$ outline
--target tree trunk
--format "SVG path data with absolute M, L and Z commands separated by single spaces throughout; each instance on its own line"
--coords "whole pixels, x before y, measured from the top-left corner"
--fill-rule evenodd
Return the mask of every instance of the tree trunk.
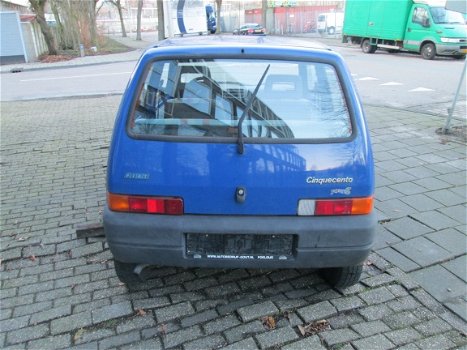
M 216 34 L 220 34 L 221 32 L 221 12 L 222 0 L 216 0 Z
M 157 0 L 157 5 L 158 25 L 158 40 L 164 40 L 165 38 L 165 26 L 164 17 L 163 0 Z
M 141 40 L 141 20 L 143 4 L 143 0 L 138 0 L 137 9 L 137 27 L 136 40 L 142 41 Z
M 55 39 L 45 19 L 44 10 L 46 0 L 30 0 L 31 6 L 36 14 L 36 19 L 39 25 L 48 49 L 48 55 L 57 55 L 58 53 L 56 48 Z
M 117 0 L 115 4 L 116 4 L 117 7 L 120 20 L 121 23 L 122 37 L 127 37 L 126 31 L 125 28 L 123 16 L 122 12 L 122 8 L 120 0 Z
M 267 25 L 267 8 L 268 8 L 267 4 L 267 0 L 262 0 L 262 24 L 265 29 Z
M 96 19 L 96 1 L 92 0 L 93 1 L 89 1 L 88 13 L 89 21 L 90 38 L 91 44 L 92 46 L 96 47 L 98 42 L 97 28 Z

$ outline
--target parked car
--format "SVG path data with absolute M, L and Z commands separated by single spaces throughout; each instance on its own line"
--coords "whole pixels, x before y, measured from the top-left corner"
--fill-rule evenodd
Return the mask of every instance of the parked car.
M 239 28 L 234 30 L 233 33 L 235 35 L 263 35 L 267 34 L 265 29 L 262 25 L 255 23 L 248 23 L 243 25 Z
M 350 75 L 341 56 L 319 45 L 287 38 L 285 47 L 279 44 L 282 38 L 220 37 L 177 38 L 163 41 L 143 54 L 124 93 L 114 126 L 107 169 L 107 204 L 104 211 L 104 226 L 106 238 L 113 256 L 117 275 L 124 283 L 131 284 L 149 277 L 157 266 L 224 268 L 318 268 L 330 284 L 340 287 L 350 286 L 359 280 L 363 264 L 373 245 L 377 218 L 373 210 L 374 174 L 371 146 L 363 110 Z

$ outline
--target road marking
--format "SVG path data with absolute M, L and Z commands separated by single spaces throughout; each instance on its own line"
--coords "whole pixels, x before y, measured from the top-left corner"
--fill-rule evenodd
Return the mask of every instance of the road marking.
M 397 82 L 388 82 L 386 83 L 380 84 L 380 86 L 399 86 L 404 84 Z
M 419 88 L 416 88 L 408 91 L 411 92 L 424 92 L 435 91 L 435 90 L 427 88 L 421 87 L 417 87 Z
M 56 77 L 44 78 L 40 78 L 28 79 L 20 80 L 20 82 L 43 81 L 48 80 L 52 80 L 73 79 L 82 78 L 97 77 L 115 75 L 131 74 L 133 72 L 118 72 L 116 73 L 95 74 L 82 75 L 74 76 Z
M 379 79 L 372 77 L 364 77 L 357 80 L 362 81 L 368 81 L 379 80 Z

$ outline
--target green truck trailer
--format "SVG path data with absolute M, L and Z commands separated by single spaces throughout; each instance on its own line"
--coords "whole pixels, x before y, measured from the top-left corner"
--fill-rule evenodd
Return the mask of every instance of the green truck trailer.
M 463 14 L 445 9 L 443 1 L 399 0 L 346 0 L 343 33 L 343 41 L 359 44 L 365 53 L 373 53 L 378 49 L 384 49 L 390 52 L 407 51 L 420 53 L 424 59 L 433 59 L 436 55 L 443 56 L 451 56 L 459 59 L 464 58 L 467 52 L 466 27 Z

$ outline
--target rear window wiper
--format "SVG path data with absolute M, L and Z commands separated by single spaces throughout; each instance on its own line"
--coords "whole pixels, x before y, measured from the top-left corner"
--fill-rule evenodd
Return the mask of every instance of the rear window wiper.
M 242 125 L 245 118 L 248 113 L 248 112 L 251 107 L 261 85 L 270 67 L 270 63 L 266 68 L 250 98 L 239 120 L 237 125 L 238 135 L 237 146 L 237 150 L 239 154 L 243 154 L 244 152 L 244 145 L 243 138 Z

